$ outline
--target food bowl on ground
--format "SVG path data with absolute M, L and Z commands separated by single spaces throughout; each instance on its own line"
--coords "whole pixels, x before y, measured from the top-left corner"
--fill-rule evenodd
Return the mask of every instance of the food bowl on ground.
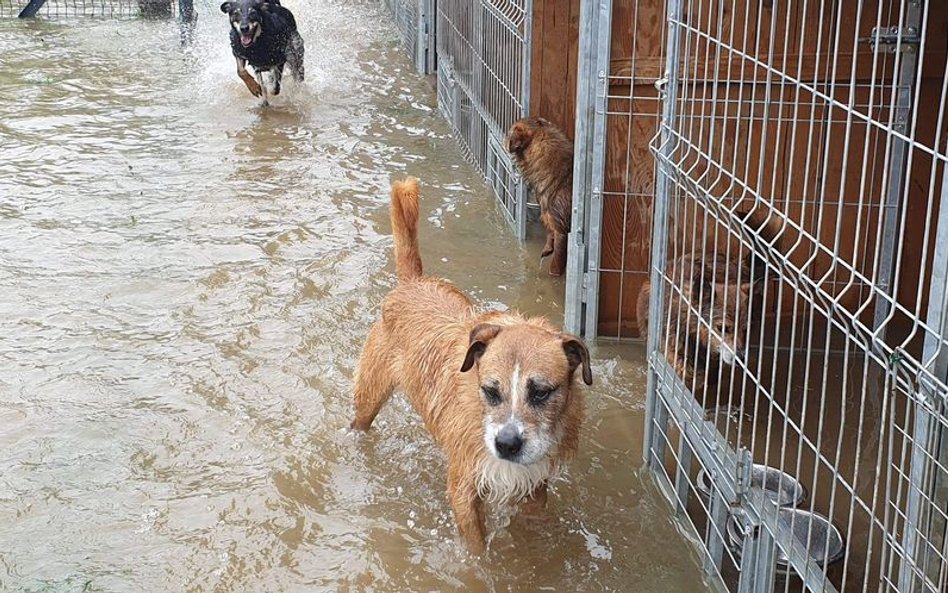
M 841 533 L 829 519 L 817 513 L 801 509 L 780 508 L 778 521 L 792 529 L 795 538 L 806 548 L 811 559 L 820 567 L 826 567 L 842 559 L 845 554 L 845 543 Z M 742 523 L 737 517 L 732 515 L 728 518 L 726 529 L 731 548 L 740 560 L 745 535 Z M 791 572 L 787 555 L 777 546 L 775 551 L 777 575 L 786 576 Z
M 771 499 L 778 507 L 795 507 L 801 504 L 806 498 L 808 494 L 806 488 L 796 479 L 792 476 L 775 468 L 760 464 L 756 464 L 752 467 L 751 476 L 751 485 L 762 489 L 767 497 Z M 708 501 L 712 487 L 710 476 L 703 468 L 698 474 L 696 482 L 696 487 L 699 493 Z

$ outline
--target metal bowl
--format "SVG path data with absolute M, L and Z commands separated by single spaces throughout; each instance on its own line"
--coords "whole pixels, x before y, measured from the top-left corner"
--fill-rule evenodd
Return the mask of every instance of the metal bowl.
M 752 466 L 751 481 L 752 486 L 761 488 L 770 499 L 779 507 L 795 507 L 801 504 L 808 496 L 806 488 L 792 476 L 775 468 L 760 464 L 756 464 Z M 696 487 L 699 493 L 706 499 L 710 498 L 711 488 L 711 480 L 706 471 L 702 469 L 697 476 Z
M 792 529 L 797 540 L 806 547 L 812 560 L 820 567 L 824 567 L 824 558 L 828 566 L 842 559 L 845 554 L 845 543 L 841 533 L 827 517 L 803 509 L 781 508 L 779 512 L 779 521 Z M 744 531 L 741 521 L 733 515 L 728 518 L 726 529 L 731 546 L 739 560 L 741 556 L 744 536 Z M 776 551 L 776 573 L 786 577 L 791 571 L 786 554 L 777 546 Z

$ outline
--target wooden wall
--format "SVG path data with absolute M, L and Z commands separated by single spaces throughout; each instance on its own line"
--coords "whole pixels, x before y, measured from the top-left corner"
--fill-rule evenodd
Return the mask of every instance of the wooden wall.
M 580 0 L 547 0 L 534 2 L 530 114 L 545 117 L 559 127 L 572 139 L 574 135 L 577 77 L 577 62 L 579 38 L 579 20 Z

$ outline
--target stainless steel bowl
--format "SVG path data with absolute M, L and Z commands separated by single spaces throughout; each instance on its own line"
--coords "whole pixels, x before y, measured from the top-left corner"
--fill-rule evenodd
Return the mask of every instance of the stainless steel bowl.
M 760 464 L 756 464 L 752 467 L 751 476 L 751 485 L 763 489 L 765 493 L 779 507 L 795 507 L 801 504 L 808 496 L 806 488 L 796 479 L 792 476 L 775 468 Z M 699 493 L 707 499 L 711 492 L 711 481 L 709 475 L 702 469 L 697 476 L 696 487 Z
M 782 508 L 779 512 L 779 521 L 791 528 L 797 540 L 807 548 L 810 558 L 819 566 L 828 566 L 842 559 L 845 554 L 845 543 L 841 533 L 827 517 L 802 509 Z M 740 558 L 743 546 L 744 530 L 741 521 L 733 515 L 728 518 L 726 527 L 728 538 L 737 558 Z M 776 573 L 786 577 L 791 571 L 786 554 L 778 547 L 776 551 Z

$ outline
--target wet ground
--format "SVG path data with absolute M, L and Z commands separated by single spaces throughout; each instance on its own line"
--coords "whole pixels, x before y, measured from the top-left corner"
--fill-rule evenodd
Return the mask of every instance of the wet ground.
M 563 285 L 539 272 L 537 238 L 524 249 L 514 239 L 475 171 L 465 163 L 437 112 L 430 84 L 414 73 L 376 2 L 287 2 L 296 11 L 307 46 L 308 79 L 262 109 L 237 78 L 217 3 L 202 3 L 194 46 L 183 52 L 174 23 L 106 20 L 0 21 L 0 563 L 0 591 L 592 591 L 691 592 L 703 590 L 696 558 L 670 522 L 668 507 L 640 471 L 645 377 L 640 349 L 594 348 L 595 365 L 582 453 L 550 500 L 556 519 L 546 526 L 495 516 L 488 557 L 472 558 L 460 547 L 444 492 L 444 463 L 406 402 L 398 397 L 380 415 L 376 430 L 362 438 L 348 433 L 351 380 L 361 343 L 393 278 L 386 195 L 390 179 L 408 172 L 423 179 L 422 251 L 429 272 L 448 277 L 488 306 L 513 306 L 559 320 Z

